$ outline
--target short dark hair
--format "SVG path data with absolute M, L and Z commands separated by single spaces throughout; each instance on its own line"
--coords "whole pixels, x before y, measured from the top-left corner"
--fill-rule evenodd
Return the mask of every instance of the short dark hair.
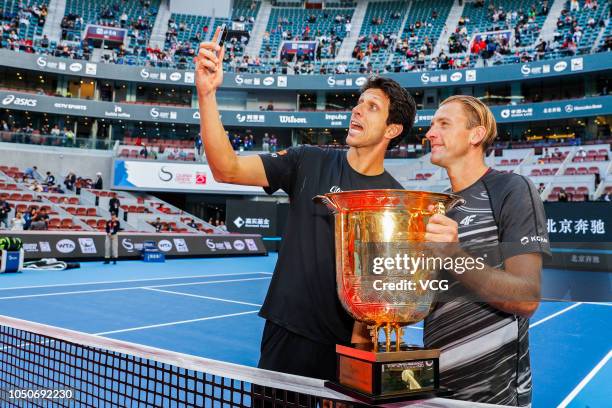
M 381 77 L 370 77 L 361 89 L 362 93 L 369 89 L 379 89 L 384 92 L 390 101 L 387 121 L 387 125 L 394 124 L 400 124 L 404 127 L 402 133 L 390 141 L 387 149 L 391 149 L 397 146 L 409 133 L 414 124 L 416 113 L 416 104 L 409 92 L 393 79 Z

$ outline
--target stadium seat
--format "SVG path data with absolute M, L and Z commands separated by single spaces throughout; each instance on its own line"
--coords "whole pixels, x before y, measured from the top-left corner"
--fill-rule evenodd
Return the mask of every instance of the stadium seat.
M 76 215 L 80 216 L 84 216 L 87 215 L 87 209 L 83 207 L 80 207 L 76 208 Z
M 66 229 L 68 229 L 72 227 L 73 226 L 73 222 L 72 219 L 62 219 L 60 222 L 60 227 Z
M 69 197 L 68 200 L 69 203 L 74 205 L 78 205 L 79 203 L 79 198 L 77 197 Z
M 589 167 L 588 170 L 588 174 L 599 174 L 599 168 L 597 167 Z
M 56 218 L 51 218 L 53 219 L 49 219 L 48 224 L 48 228 L 50 229 L 54 229 L 59 228 L 60 224 L 60 220 Z
M 97 216 L 97 212 L 96 208 L 87 208 L 86 211 L 86 215 L 89 216 Z

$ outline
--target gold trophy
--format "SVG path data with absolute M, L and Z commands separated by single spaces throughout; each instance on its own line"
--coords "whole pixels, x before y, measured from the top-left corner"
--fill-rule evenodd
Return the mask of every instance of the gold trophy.
M 429 314 L 435 293 L 430 283 L 435 281 L 440 266 L 426 260 L 436 256 L 425 243 L 424 234 L 429 217 L 435 213 L 441 213 L 464 201 L 458 195 L 402 190 L 360 190 L 327 194 L 315 197 L 315 201 L 325 204 L 335 217 L 335 241 L 337 289 L 342 305 L 354 319 L 367 324 L 372 338 L 372 348 L 367 350 L 340 345 L 336 346 L 338 362 L 338 381 L 326 383 L 330 387 L 368 403 L 373 404 L 439 395 L 439 350 L 405 346 L 402 342 L 403 327 L 421 321 Z M 384 330 L 384 341 L 379 345 L 379 331 Z

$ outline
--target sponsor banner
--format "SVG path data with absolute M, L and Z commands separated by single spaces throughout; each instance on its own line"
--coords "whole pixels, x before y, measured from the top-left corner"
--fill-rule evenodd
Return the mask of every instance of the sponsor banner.
M 6 91 L 0 91 L 0 108 L 97 118 L 151 122 L 199 124 L 200 116 L 196 109 L 172 107 L 153 107 L 146 105 L 126 104 L 78 99 L 71 99 Z M 589 98 L 539 103 L 490 107 L 496 119 L 499 123 L 556 119 L 565 119 L 612 114 L 612 96 L 600 96 Z M 348 128 L 351 112 L 330 112 L 220 111 L 220 118 L 225 127 L 306 128 Z M 428 126 L 435 111 L 431 109 L 418 111 L 414 126 Z
M 553 254 L 552 258 L 545 260 L 545 266 L 555 268 L 606 271 L 610 271 L 612 267 L 612 214 L 609 202 L 546 202 L 545 207 L 547 219 L 547 228 Z
M 235 185 L 216 182 L 208 165 L 197 163 L 172 163 L 148 161 L 134 161 L 118 159 L 114 161 L 113 188 L 136 190 L 175 191 L 190 191 L 215 192 L 235 194 L 265 194 L 261 187 Z
M 226 200 L 226 218 L 228 231 L 237 233 L 250 234 L 259 234 L 263 236 L 277 236 L 276 216 L 277 212 L 277 205 L 275 202 L 263 201 L 241 200 Z
M 603 202 L 549 202 L 545 203 L 545 209 L 547 217 L 547 226 L 549 237 L 552 242 L 612 242 L 612 213 L 610 210 L 610 203 Z
M 609 70 L 610 52 L 582 56 L 525 63 L 508 64 L 499 66 L 454 71 L 450 70 L 425 72 L 389 73 L 384 75 L 396 80 L 405 88 L 418 88 L 457 85 L 469 85 L 476 82 L 481 84 L 492 83 L 499 83 L 501 77 L 505 82 L 518 81 L 528 78 L 544 78 Z M 83 61 L 24 53 L 17 53 L 7 50 L 0 50 L 0 65 L 10 67 L 48 72 L 63 73 L 126 81 L 160 83 L 193 86 L 195 82 L 194 71 L 111 64 L 96 64 Z M 266 75 L 225 73 L 221 89 L 249 88 L 254 89 L 321 90 L 337 89 L 356 90 L 366 82 L 367 77 L 362 74 L 332 75 Z M 106 30 L 122 30 L 117 28 L 105 27 Z
M 260 255 L 266 252 L 261 236 L 257 235 L 238 234 L 224 235 L 169 234 L 119 233 L 119 257 L 137 257 L 141 255 L 145 242 L 152 242 L 155 248 L 166 256 L 172 256 L 176 257 L 185 256 L 234 255 Z M 71 233 L 37 232 L 21 231 L 23 232 L 6 231 L 3 235 L 20 237 L 23 241 L 23 249 L 26 260 L 45 258 L 70 259 L 102 258 L 104 254 L 105 233 L 95 232 L 77 232 Z

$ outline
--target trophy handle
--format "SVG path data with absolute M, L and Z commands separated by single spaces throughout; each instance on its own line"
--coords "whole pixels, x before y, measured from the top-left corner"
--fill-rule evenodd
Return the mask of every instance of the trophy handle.
M 331 199 L 324 195 L 318 195 L 312 198 L 312 199 L 315 203 L 324 205 L 334 214 L 335 214 L 341 211 L 340 210 L 339 206 L 334 203 Z
M 466 201 L 462 198 L 458 198 L 450 202 L 446 207 L 443 202 L 438 202 L 434 204 L 434 208 L 432 212 L 432 214 L 438 214 L 445 215 L 447 211 L 457 206 L 464 205 Z

